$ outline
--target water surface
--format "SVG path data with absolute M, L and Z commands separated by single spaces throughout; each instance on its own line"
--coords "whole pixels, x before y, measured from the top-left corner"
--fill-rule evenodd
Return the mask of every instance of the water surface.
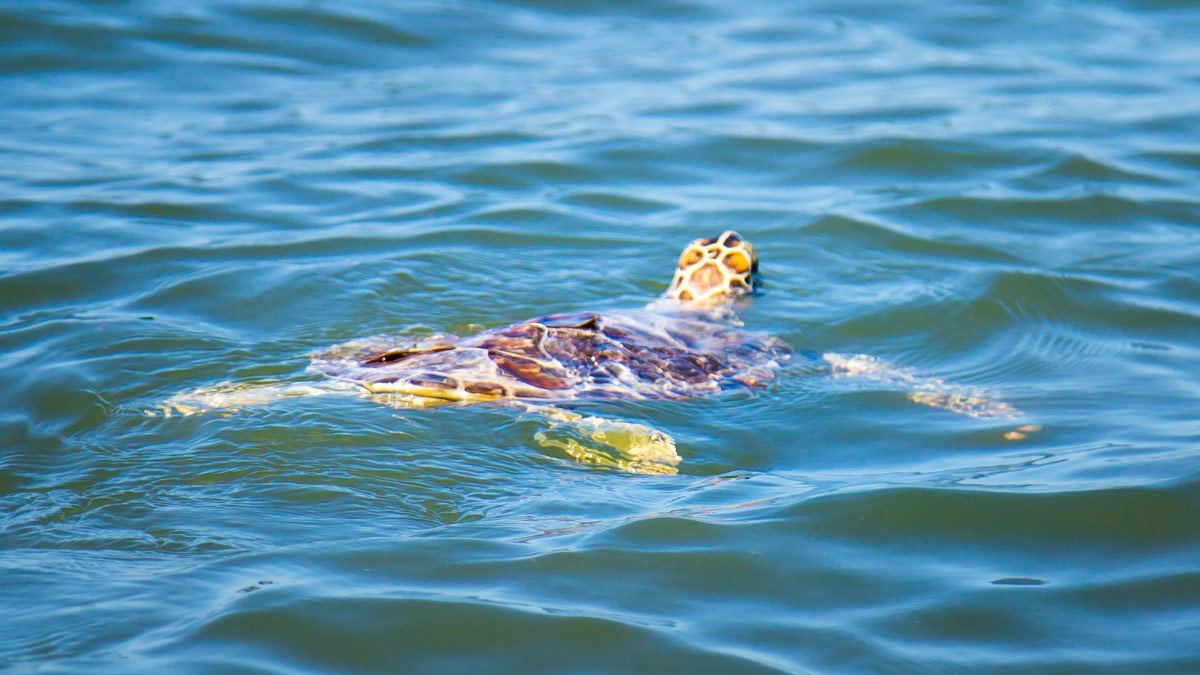
M 938 672 L 1175 673 L 1200 671 L 1200 197 L 1200 7 L 1170 1 L 891 3 L 549 2 L 76 2 L 35 0 L 0 6 L 0 501 L 0 662 L 19 672 Z M 974 419 L 914 404 L 900 388 L 838 378 L 799 358 L 766 389 L 682 402 L 602 402 L 583 409 L 671 433 L 683 458 L 678 476 L 642 476 L 582 465 L 535 442 L 539 422 L 492 406 L 400 411 L 350 397 L 304 398 L 223 414 L 149 418 L 143 411 L 181 390 L 228 381 L 304 380 L 308 352 L 365 334 L 471 332 L 554 310 L 636 308 L 663 291 L 684 242 L 736 228 L 760 248 L 767 287 L 741 319 L 804 350 L 870 354 L 931 376 L 986 389 L 1021 408 L 1042 430 L 1019 442 L 1003 439 L 1012 422 Z

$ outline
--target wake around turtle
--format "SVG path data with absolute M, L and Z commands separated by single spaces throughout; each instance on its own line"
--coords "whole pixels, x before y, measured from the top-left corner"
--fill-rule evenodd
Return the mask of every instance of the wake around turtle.
M 547 421 L 550 427 L 535 436 L 540 445 L 561 449 L 578 461 L 645 473 L 674 473 L 681 459 L 669 435 L 645 425 L 580 414 L 554 404 L 593 399 L 680 399 L 715 394 L 732 388 L 763 387 L 793 353 L 779 338 L 744 329 L 733 313 L 734 301 L 750 295 L 758 285 L 758 256 L 753 246 L 734 231 L 712 238 L 692 241 L 683 251 L 665 296 L 638 311 L 557 313 L 465 336 L 442 335 L 419 338 L 379 336 L 348 342 L 313 354 L 310 369 L 332 379 L 322 383 L 227 385 L 181 393 L 159 407 L 162 414 L 190 414 L 215 409 L 233 409 L 286 397 L 355 392 L 395 407 L 488 402 L 516 407 Z M 1011 406 L 962 392 L 938 380 L 915 376 L 863 355 L 824 354 L 834 375 L 863 377 L 903 386 L 915 401 L 979 417 L 1009 417 L 1017 415 Z

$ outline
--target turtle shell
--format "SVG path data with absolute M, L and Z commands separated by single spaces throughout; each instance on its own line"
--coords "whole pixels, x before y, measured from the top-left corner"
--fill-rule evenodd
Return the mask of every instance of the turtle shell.
M 694 314 L 669 315 L 646 311 L 613 314 L 581 313 L 554 314 L 466 336 L 436 336 L 422 339 L 378 337 L 347 343 L 313 355 L 312 369 L 329 376 L 359 383 L 374 393 L 394 393 L 457 401 L 478 401 L 500 399 L 563 400 L 609 398 L 648 399 L 679 399 L 719 392 L 733 387 L 761 387 L 790 356 L 792 349 L 776 338 Z

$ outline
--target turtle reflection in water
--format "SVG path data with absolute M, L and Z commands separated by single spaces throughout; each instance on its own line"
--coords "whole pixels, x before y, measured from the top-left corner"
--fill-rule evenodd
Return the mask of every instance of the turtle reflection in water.
M 670 436 L 644 425 L 579 414 L 552 404 L 593 399 L 679 399 L 715 394 L 731 388 L 762 387 L 793 353 L 779 338 L 743 329 L 732 313 L 734 301 L 750 295 L 758 283 L 758 258 L 753 245 L 731 230 L 718 237 L 693 241 L 684 249 L 666 295 L 640 311 L 604 313 L 581 312 L 549 315 L 467 336 L 433 336 L 422 338 L 373 337 L 344 344 L 313 354 L 312 369 L 390 405 L 413 407 L 452 402 L 498 402 L 517 406 L 549 421 L 551 428 L 536 435 L 540 445 L 559 448 L 579 461 L 650 473 L 672 473 L 681 459 Z M 917 377 L 862 355 L 824 354 L 835 375 L 864 377 L 898 384 L 910 390 L 912 400 L 980 417 L 1010 417 L 1017 412 L 1006 404 L 966 395 L 939 381 Z M 337 388 L 300 384 L 228 386 L 180 394 L 162 406 L 162 411 L 192 413 L 205 409 L 238 407 L 283 396 L 325 394 Z

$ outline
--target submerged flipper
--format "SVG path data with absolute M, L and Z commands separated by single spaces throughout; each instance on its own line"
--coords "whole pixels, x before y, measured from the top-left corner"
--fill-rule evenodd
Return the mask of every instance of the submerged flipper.
M 547 405 L 537 405 L 514 401 L 513 404 L 548 421 L 550 427 L 537 433 L 534 438 L 542 446 L 560 449 L 581 463 L 612 467 L 636 473 L 655 474 L 674 474 L 681 459 L 671 438 L 662 432 L 644 425 L 594 416 L 586 416 Z M 451 403 L 445 400 L 398 394 L 374 394 L 356 383 L 329 380 L 313 383 L 306 382 L 226 383 L 181 392 L 144 411 L 147 416 L 186 416 L 214 412 L 227 415 L 245 408 L 271 404 L 281 400 L 333 394 L 362 396 L 395 408 L 409 408 Z
M 674 440 L 664 433 L 645 425 L 594 416 L 586 416 L 551 406 L 523 404 L 524 410 L 537 414 L 550 422 L 550 426 L 534 435 L 537 442 L 544 447 L 561 449 L 580 463 L 611 467 L 636 473 L 651 474 L 675 474 L 681 458 L 676 451 Z
M 235 383 L 229 382 L 183 391 L 165 400 L 153 408 L 143 411 L 150 416 L 192 415 L 213 411 L 227 413 L 235 412 L 247 407 L 266 405 L 279 400 L 335 394 L 353 394 L 365 396 L 369 393 L 362 387 L 356 384 L 334 380 L 317 382 L 295 382 Z
M 832 376 L 842 378 L 861 378 L 894 386 L 907 391 L 909 399 L 914 402 L 980 419 L 994 419 L 1015 420 L 1023 417 L 1024 413 L 1012 405 L 996 398 L 986 391 L 978 388 L 970 388 L 940 379 L 921 375 L 868 355 L 854 354 L 825 353 L 820 357 L 831 365 Z M 1024 425 L 1004 434 L 1007 440 L 1019 440 L 1025 438 L 1027 434 L 1041 430 L 1039 425 Z

